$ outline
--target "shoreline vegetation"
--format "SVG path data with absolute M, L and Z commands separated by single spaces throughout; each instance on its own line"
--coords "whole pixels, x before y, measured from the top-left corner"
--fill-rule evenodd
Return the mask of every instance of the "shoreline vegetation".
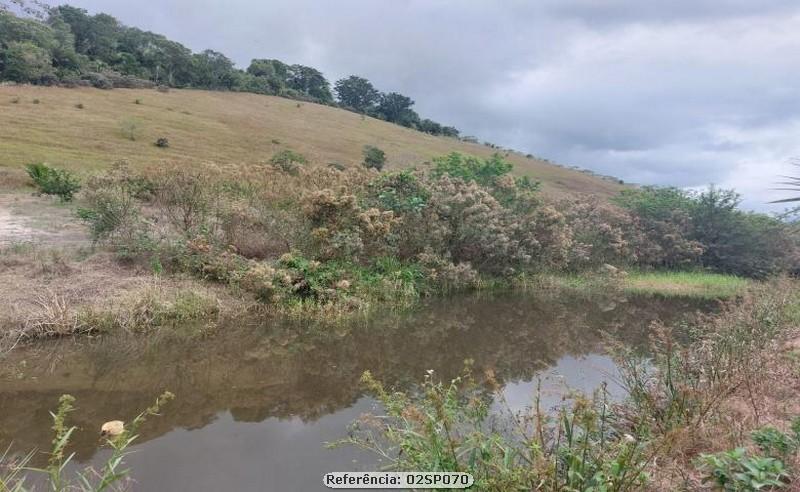
M 313 165 L 304 155 L 286 150 L 277 152 L 266 164 L 239 169 L 202 165 L 192 168 L 162 166 L 135 171 L 123 162 L 81 181 L 70 171 L 36 163 L 27 167 L 29 178 L 42 194 L 56 197 L 86 225 L 93 243 L 65 250 L 21 244 L 5 246 L 1 251 L 7 295 L 16 307 L 0 318 L 6 345 L 31 339 L 119 330 L 143 334 L 172 324 L 196 324 L 201 332 L 213 328 L 216 319 L 236 313 L 267 314 L 339 323 L 374 310 L 412 307 L 420 298 L 479 290 L 562 288 L 602 292 L 723 299 L 741 295 L 750 284 L 792 270 L 799 251 L 791 225 L 763 215 L 740 211 L 734 192 L 712 188 L 702 193 L 651 187 L 624 190 L 609 202 L 589 196 L 555 200 L 540 194 L 538 182 L 512 175 L 513 165 L 498 154 L 484 159 L 454 152 L 437 158 L 420 170 L 382 171 L 384 157 L 378 148 L 365 149 L 363 167 L 347 168 Z
M 554 409 L 541 407 L 540 393 L 535 393 L 526 411 L 514 411 L 506 404 L 499 386 L 493 385 L 493 373 L 473 374 L 467 365 L 463 376 L 451 381 L 442 381 L 430 371 L 419 389 L 411 393 L 392 391 L 366 372 L 361 382 L 382 403 L 384 415 L 366 415 L 352 424 L 349 437 L 331 446 L 353 446 L 373 452 L 393 471 L 455 471 L 472 473 L 478 491 L 532 490 L 627 491 L 646 490 L 773 490 L 791 487 L 800 468 L 800 408 L 795 401 L 800 381 L 798 361 L 800 300 L 795 280 L 775 280 L 750 287 L 739 299 L 724 303 L 720 312 L 700 318 L 690 324 L 691 339 L 682 344 L 674 338 L 672 327 L 655 324 L 649 354 L 643 355 L 624 347 L 624 341 L 609 342 L 619 368 L 619 382 L 626 392 L 623 400 L 611 400 L 604 385 L 592 395 L 573 393 Z M 489 411 L 494 403 L 501 411 Z
M 624 271 L 613 267 L 607 266 L 596 271 L 577 274 L 541 274 L 522 282 L 522 288 L 533 289 L 562 289 L 582 293 L 589 295 L 616 291 L 626 295 L 672 297 L 706 300 L 729 300 L 742 295 L 751 287 L 759 283 L 757 280 L 731 275 L 699 271 L 638 270 Z

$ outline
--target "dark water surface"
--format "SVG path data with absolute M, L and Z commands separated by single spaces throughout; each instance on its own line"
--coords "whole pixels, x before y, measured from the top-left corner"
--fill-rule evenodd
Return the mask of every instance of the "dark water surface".
M 375 457 L 351 448 L 326 449 L 323 443 L 346 437 L 348 424 L 363 413 L 380 410 L 359 386 L 359 378 L 366 369 L 390 387 L 411 388 L 430 369 L 445 380 L 461 373 L 465 359 L 473 359 L 476 375 L 490 368 L 503 388 L 508 404 L 520 409 L 530 404 L 539 378 L 553 403 L 566 385 L 589 392 L 607 380 L 613 393 L 614 363 L 602 352 L 601 333 L 608 332 L 635 346 L 644 346 L 652 320 L 671 322 L 694 313 L 705 306 L 685 301 L 644 298 L 591 300 L 566 297 L 522 294 L 435 299 L 408 313 L 379 315 L 339 329 L 274 321 L 238 323 L 203 337 L 159 336 L 135 339 L 110 336 L 94 340 L 66 340 L 19 349 L 0 361 L 0 451 L 13 442 L 14 450 L 49 449 L 52 436 L 50 411 L 55 409 L 60 394 L 69 393 L 78 399 L 70 422 L 78 426 L 71 448 L 78 464 L 99 464 L 108 451 L 99 449 L 99 426 L 112 419 L 129 420 L 167 389 L 177 395 L 160 416 L 143 425 L 134 454 L 127 459 L 137 490 L 214 491 L 220 490 L 281 491 L 325 490 L 321 478 L 325 472 L 375 469 Z

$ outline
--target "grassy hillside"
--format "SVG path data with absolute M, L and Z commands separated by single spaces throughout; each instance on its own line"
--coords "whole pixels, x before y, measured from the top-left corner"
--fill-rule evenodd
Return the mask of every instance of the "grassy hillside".
M 71 89 L 28 86 L 0 86 L 0 168 L 19 168 L 27 163 L 40 161 L 81 171 L 102 168 L 124 158 L 134 165 L 164 161 L 184 163 L 208 162 L 244 165 L 266 161 L 277 151 L 287 148 L 298 151 L 317 164 L 336 162 L 353 166 L 361 161 L 361 151 L 365 144 L 378 146 L 386 151 L 389 169 L 417 165 L 452 150 L 482 156 L 489 156 L 494 150 L 482 145 L 467 143 L 444 137 L 436 137 L 332 107 L 255 94 L 181 90 L 162 93 L 152 90 L 117 89 L 109 91 L 87 88 Z M 539 179 L 548 193 L 582 192 L 608 196 L 622 188 L 616 183 L 512 153 L 508 159 L 514 163 L 517 172 Z M 121 127 L 126 120 L 135 120 L 138 126 L 136 141 L 124 137 Z M 158 148 L 153 144 L 159 136 L 169 138 L 170 148 Z

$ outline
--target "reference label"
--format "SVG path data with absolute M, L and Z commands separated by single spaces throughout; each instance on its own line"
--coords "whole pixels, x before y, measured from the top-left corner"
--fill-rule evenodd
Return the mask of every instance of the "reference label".
M 326 487 L 333 489 L 406 489 L 410 488 L 417 489 L 464 489 L 470 487 L 475 481 L 470 473 L 456 472 L 333 472 L 324 475 L 323 482 Z

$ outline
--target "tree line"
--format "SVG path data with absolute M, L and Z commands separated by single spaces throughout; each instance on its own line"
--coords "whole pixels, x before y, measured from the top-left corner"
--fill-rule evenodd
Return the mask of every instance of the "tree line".
M 126 26 L 109 14 L 89 15 L 86 10 L 66 5 L 41 9 L 38 16 L 24 10 L 26 15 L 16 15 L 0 1 L 0 80 L 45 85 L 90 85 L 100 88 L 158 86 L 246 92 L 279 96 L 340 107 L 434 135 L 458 137 L 459 130 L 419 116 L 413 108 L 414 101 L 409 97 L 396 92 L 381 93 L 368 79 L 354 75 L 336 81 L 333 87 L 321 72 L 315 68 L 298 64 L 288 64 L 276 59 L 254 59 L 245 70 L 237 68 L 232 60 L 222 53 L 208 49 L 196 54 L 185 46 L 162 35 Z

